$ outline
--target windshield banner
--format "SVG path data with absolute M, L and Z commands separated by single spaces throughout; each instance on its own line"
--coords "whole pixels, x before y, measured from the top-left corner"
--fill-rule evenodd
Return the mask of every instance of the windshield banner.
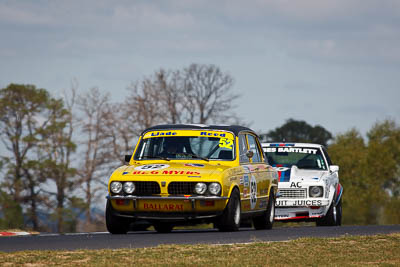
M 149 138 L 162 137 L 169 137 L 188 136 L 211 137 L 220 138 L 224 138 L 232 140 L 234 139 L 234 135 L 232 133 L 223 131 L 201 130 L 169 130 L 165 131 L 151 131 L 146 133 L 143 138 L 145 139 Z
M 317 149 L 308 148 L 294 147 L 267 147 L 266 150 L 267 154 L 269 152 L 275 153 L 273 152 L 287 152 L 298 153 L 313 154 L 317 154 Z

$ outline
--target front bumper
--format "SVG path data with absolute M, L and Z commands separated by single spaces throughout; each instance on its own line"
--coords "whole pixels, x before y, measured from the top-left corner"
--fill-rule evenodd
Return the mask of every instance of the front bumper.
M 276 200 L 275 211 L 275 220 L 282 220 L 280 221 L 289 220 L 295 220 L 300 221 L 320 218 L 326 215 L 326 213 L 329 207 L 329 199 L 321 198 L 294 199 L 287 199 L 279 198 Z
M 157 220 L 183 221 L 213 218 L 221 215 L 229 199 L 228 197 L 208 196 L 128 196 L 107 196 L 106 198 L 110 200 L 116 215 L 121 217 L 125 217 L 134 219 Z
M 320 206 L 328 206 L 329 204 L 329 199 L 323 198 L 313 198 L 299 199 L 277 198 L 275 207 L 277 208 L 284 207 L 301 207 Z

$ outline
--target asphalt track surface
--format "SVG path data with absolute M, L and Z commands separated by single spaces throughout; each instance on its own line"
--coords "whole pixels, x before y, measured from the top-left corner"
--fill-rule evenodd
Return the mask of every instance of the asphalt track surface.
M 170 233 L 158 233 L 154 231 L 150 231 L 130 232 L 125 235 L 112 235 L 108 233 L 98 233 L 60 234 L 45 234 L 26 236 L 0 237 L 0 251 L 7 252 L 33 250 L 65 250 L 88 249 L 105 249 L 153 247 L 165 244 L 226 244 L 291 240 L 303 237 L 335 237 L 347 235 L 368 235 L 398 233 L 400 232 L 400 225 L 389 225 L 383 226 L 372 225 L 368 226 L 317 227 L 312 226 L 300 227 L 278 227 L 271 230 L 256 230 L 249 228 L 242 228 L 237 232 L 220 232 L 214 229 L 194 230 L 175 230 Z

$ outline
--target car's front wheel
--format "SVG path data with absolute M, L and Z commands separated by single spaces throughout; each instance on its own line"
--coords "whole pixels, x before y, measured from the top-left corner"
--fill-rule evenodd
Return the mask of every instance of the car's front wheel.
M 238 189 L 235 188 L 232 192 L 228 203 L 222 215 L 219 219 L 216 226 L 221 231 L 238 231 L 240 226 L 241 215 L 241 211 L 240 196 Z
M 342 215 L 342 204 L 341 199 L 335 206 L 335 203 L 332 203 L 326 215 L 322 218 L 317 220 L 316 223 L 317 226 L 339 226 L 341 225 Z
M 273 223 L 274 223 L 275 209 L 275 200 L 273 191 L 271 190 L 269 197 L 268 206 L 266 212 L 261 216 L 260 216 L 253 218 L 253 223 L 254 227 L 256 230 L 267 229 L 272 229 Z
M 129 229 L 130 223 L 131 222 L 123 218 L 120 218 L 114 214 L 114 210 L 111 204 L 110 200 L 107 200 L 105 215 L 106 223 L 107 230 L 112 234 L 126 234 Z

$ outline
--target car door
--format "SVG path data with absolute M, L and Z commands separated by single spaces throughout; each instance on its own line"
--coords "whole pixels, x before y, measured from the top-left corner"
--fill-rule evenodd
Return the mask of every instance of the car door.
M 247 134 L 247 138 L 249 150 L 253 152 L 253 155 L 250 160 L 251 172 L 255 179 L 252 179 L 253 183 L 250 181 L 250 202 L 252 209 L 265 209 L 267 205 L 268 197 L 269 193 L 268 190 L 270 186 L 271 181 L 270 172 L 267 165 L 264 161 L 262 150 L 257 137 L 251 133 Z
M 248 212 L 252 210 L 250 201 L 251 197 L 250 193 L 251 189 L 250 183 L 254 175 L 252 172 L 252 167 L 250 159 L 247 155 L 247 151 L 249 150 L 246 134 L 239 134 L 238 138 L 239 144 L 239 161 L 241 169 L 240 187 L 241 195 L 241 206 L 242 212 Z

